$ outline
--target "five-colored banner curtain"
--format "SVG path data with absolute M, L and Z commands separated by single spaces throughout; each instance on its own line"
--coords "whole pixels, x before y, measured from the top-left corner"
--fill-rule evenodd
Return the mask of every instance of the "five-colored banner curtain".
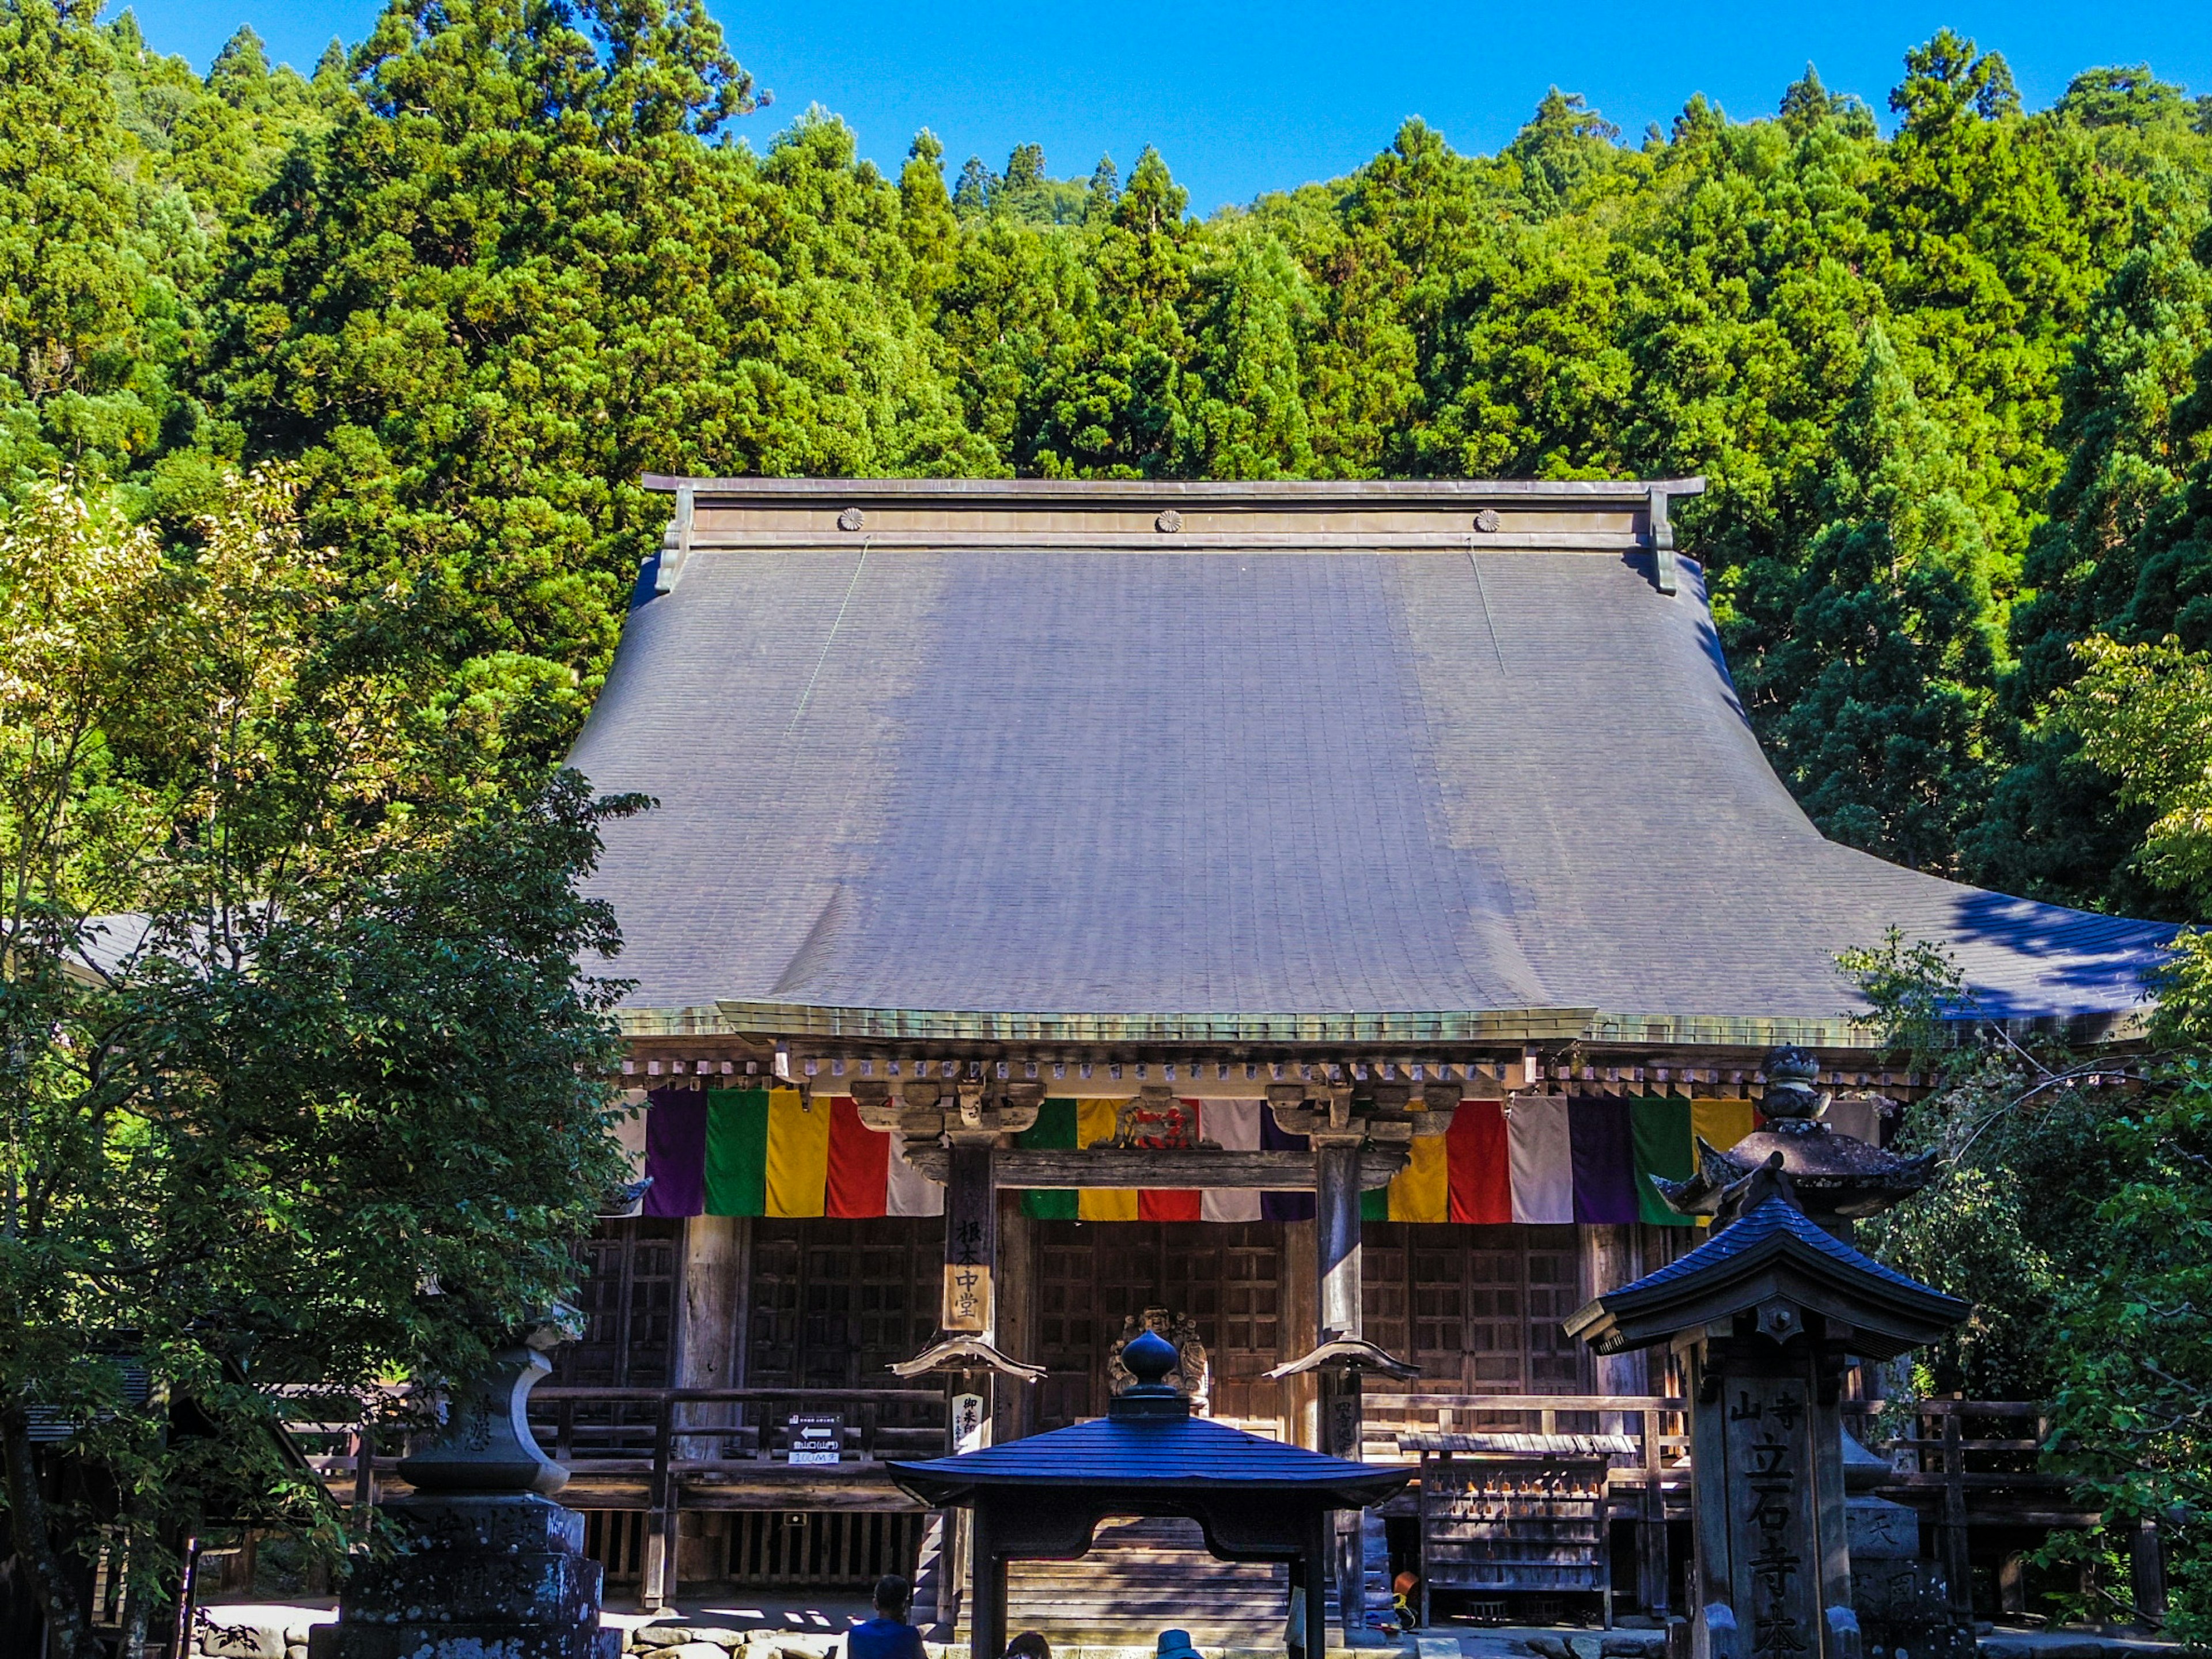
M 1374 1220 L 1483 1224 L 1692 1224 L 1667 1207 L 1650 1182 L 1654 1174 L 1677 1181 L 1694 1172 L 1697 1139 L 1726 1149 L 1751 1132 L 1758 1119 L 1751 1102 L 1650 1097 L 1557 1096 L 1462 1103 L 1448 1134 L 1415 1138 L 1407 1164 L 1386 1187 L 1363 1194 L 1362 1215 Z M 645 1116 L 646 1214 L 857 1218 L 943 1213 L 943 1188 L 918 1174 L 895 1152 L 889 1134 L 867 1128 L 851 1099 L 756 1087 L 653 1091 Z M 1024 1212 L 1036 1219 L 1239 1221 L 1311 1219 L 1310 1190 L 1087 1189 L 1024 1192 Z M 1306 1151 L 1304 1138 L 1282 1133 L 1262 1100 L 1193 1100 L 1201 1134 L 1232 1150 Z M 1119 1101 L 1053 1097 L 1017 1142 L 1024 1147 L 1071 1149 L 1091 1146 L 1114 1134 Z

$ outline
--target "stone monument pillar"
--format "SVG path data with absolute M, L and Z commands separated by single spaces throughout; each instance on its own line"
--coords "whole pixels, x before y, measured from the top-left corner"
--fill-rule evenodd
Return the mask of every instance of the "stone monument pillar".
M 1766 1165 L 1777 1164 L 1796 1203 L 1820 1230 L 1849 1245 L 1857 1220 L 1883 1212 L 1924 1187 L 1936 1172 L 1934 1152 L 1904 1157 L 1832 1127 L 1826 1120 L 1831 1097 L 1818 1092 L 1819 1061 L 1806 1049 L 1783 1047 L 1770 1053 L 1762 1068 L 1768 1085 L 1762 1105 L 1766 1124 L 1728 1149 L 1698 1141 L 1698 1170 L 1683 1182 L 1651 1177 L 1662 1198 L 1678 1212 L 1711 1218 L 1719 1229 L 1741 1211 L 1753 1176 Z M 1875 1495 L 1887 1466 L 1841 1429 L 1840 1464 L 1845 1488 L 1844 1516 L 1854 1571 L 1852 1603 L 1870 1646 L 1923 1659 L 1953 1641 L 1946 1602 L 1965 1606 L 1963 1584 L 1949 1598 L 1933 1582 L 1919 1552 L 1919 1520 L 1915 1511 Z
M 544 1355 L 571 1334 L 550 1320 L 531 1328 L 451 1395 L 446 1425 L 434 1443 L 398 1466 L 414 1492 L 384 1506 L 405 1536 L 398 1554 L 359 1564 L 340 1594 L 338 1621 L 313 1627 L 309 1659 L 619 1659 L 620 1632 L 599 1628 L 602 1566 L 583 1555 L 584 1516 L 550 1500 L 568 1478 L 536 1444 L 526 1419 L 526 1395 L 550 1368 Z
M 1587 1304 L 1565 1326 L 1603 1355 L 1666 1344 L 1681 1358 L 1690 1396 L 1695 1565 L 1692 1645 L 1696 1659 L 1861 1659 L 1861 1635 L 1854 1604 L 1839 1401 L 1849 1357 L 1887 1360 L 1936 1339 L 1966 1316 L 1967 1305 L 1876 1263 L 1813 1223 L 1800 1207 L 1778 1152 L 1729 1193 L 1731 1223 L 1681 1260 Z

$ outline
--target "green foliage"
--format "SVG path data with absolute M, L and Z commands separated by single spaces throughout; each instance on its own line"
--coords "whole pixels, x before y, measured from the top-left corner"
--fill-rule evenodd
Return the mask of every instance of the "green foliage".
M 1884 945 L 1844 959 L 1899 1053 L 1940 1077 L 1938 1091 L 1913 1107 L 1898 1143 L 1937 1154 L 1940 1175 L 1923 1193 L 1862 1227 L 1861 1244 L 1889 1263 L 1972 1304 L 1967 1323 L 1917 1361 L 1912 1389 L 2052 1402 L 2044 1467 L 2073 1482 L 2079 1501 L 2106 1516 L 2103 1536 L 2055 1535 L 2042 1553 L 2045 1563 L 2098 1564 L 2144 1519 L 2159 1524 L 2170 1569 L 2170 1637 L 2198 1644 L 2212 1633 L 2212 1554 L 2204 1548 L 2212 1500 L 2212 939 L 2188 932 L 2158 991 L 2149 1053 L 2073 1053 L 2049 1041 L 2029 1046 L 1998 1028 L 1953 1030 L 1949 1044 L 1929 1047 L 1940 1019 L 1973 1012 L 1942 952 L 1891 933 Z M 2094 1620 L 2126 1616 L 2117 1595 L 2074 1607 Z
M 343 596 L 329 562 L 301 547 L 282 479 L 228 480 L 192 545 L 167 549 L 105 501 L 54 487 L 29 492 L 0 533 L 0 1499 L 65 1653 L 91 1651 L 63 1553 L 118 1545 L 149 1567 L 130 1619 L 142 1620 L 172 1564 L 166 1548 L 209 1513 L 288 1519 L 343 1541 L 317 1489 L 279 1456 L 268 1384 L 313 1381 L 338 1389 L 464 1371 L 501 1333 L 572 1285 L 572 1245 L 623 1169 L 609 1136 L 616 985 L 587 978 L 580 963 L 617 945 L 611 914 L 575 890 L 597 854 L 599 822 L 635 804 L 593 801 L 583 780 L 520 760 L 496 723 L 453 701 L 403 613 Z M 33 1413 L 60 1422 L 115 1486 L 112 1511 L 46 1491 L 30 1438 Z
M 241 30 L 204 78 L 147 52 L 128 14 L 104 28 L 46 0 L 0 1 L 0 471 L 15 491 L 60 465 L 123 481 L 129 510 L 180 531 L 207 507 L 227 465 L 298 464 L 310 538 L 337 548 L 348 591 L 404 593 L 459 697 L 530 703 L 544 755 L 557 753 L 606 665 L 634 575 L 665 516 L 640 473 L 1023 474 L 1078 477 L 1705 475 L 1709 494 L 1682 509 L 1759 736 L 1828 833 L 1906 862 L 2081 903 L 2177 908 L 2133 855 L 2148 823 L 2053 713 L 2086 638 L 2212 644 L 2211 294 L 2195 246 L 2212 191 L 2206 106 L 2139 66 L 2085 70 L 2050 111 L 2025 112 L 2002 57 L 1947 31 L 1906 55 L 1893 139 L 1809 66 L 1771 118 L 1737 121 L 1701 97 L 1634 147 L 1577 94 L 1553 88 L 1496 157 L 1463 155 L 1418 119 L 1355 173 L 1197 221 L 1160 155 L 1055 179 L 1038 144 L 957 170 L 925 131 L 891 181 L 862 160 L 835 118 L 811 110 L 758 149 L 730 141 L 755 92 L 698 0 L 547 8 L 520 0 L 396 0 L 361 47 L 296 75 Z
M 747 106 L 750 84 L 696 3 L 546 9 L 500 0 L 393 9 L 354 58 L 359 99 L 326 137 L 296 150 L 218 287 L 222 337 L 212 369 L 222 412 L 249 453 L 299 457 L 310 534 L 344 550 L 350 580 L 365 589 L 404 586 L 444 617 L 447 659 L 461 672 L 500 654 L 538 664 L 545 684 L 588 686 L 605 670 L 638 561 L 656 541 L 665 509 L 637 486 L 644 471 L 896 474 L 988 468 L 990 455 L 966 433 L 915 314 L 915 252 L 901 237 L 901 193 L 854 155 L 848 130 L 818 112 L 805 116 L 763 155 L 703 142 Z
M 2212 1554 L 2203 1547 L 2212 1516 L 2212 1067 L 2201 1048 L 2167 1066 L 2160 1087 L 2110 1121 L 2103 1138 L 2122 1176 L 2097 1209 L 2097 1255 L 2083 1263 L 2055 1335 L 2064 1372 L 2052 1407 L 2063 1468 L 2093 1495 L 2115 1531 L 2147 1518 L 2161 1525 L 2171 1566 L 2172 1637 L 2197 1644 L 2212 1635 Z
M 2212 653 L 2185 653 L 2172 635 L 2156 644 L 2124 646 L 2094 635 L 2077 649 L 2085 668 L 2081 678 L 2057 699 L 2053 720 L 2080 740 L 2081 757 L 2113 780 L 2122 807 L 2145 809 L 2151 817 L 2139 855 L 2143 875 L 2155 886 L 2188 894 L 2199 911 L 2212 908 Z

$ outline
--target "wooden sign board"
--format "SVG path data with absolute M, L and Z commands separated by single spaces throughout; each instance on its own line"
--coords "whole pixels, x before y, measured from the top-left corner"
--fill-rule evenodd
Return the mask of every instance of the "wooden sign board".
M 993 1329 L 993 1271 L 995 1257 L 995 1197 L 992 1178 L 992 1147 L 954 1145 L 950 1151 L 945 1210 L 945 1252 L 940 1324 L 945 1333 L 988 1334 Z

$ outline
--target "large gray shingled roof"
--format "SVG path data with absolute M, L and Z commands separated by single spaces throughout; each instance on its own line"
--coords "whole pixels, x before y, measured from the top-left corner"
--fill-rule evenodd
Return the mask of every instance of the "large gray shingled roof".
M 978 1034 L 992 1015 L 1153 1017 L 1150 1030 L 1283 1034 L 1292 1018 L 1427 1017 L 1433 1035 L 1472 1034 L 1471 1017 L 1572 1010 L 1664 1037 L 1671 1021 L 1833 1021 L 1854 1000 L 1834 957 L 1893 928 L 1950 947 L 1984 1012 L 2008 1017 L 2115 1012 L 2134 1007 L 2171 928 L 2029 902 L 1911 872 L 1822 838 L 1766 763 L 1731 683 L 1695 562 L 1683 559 L 1678 592 L 1661 592 L 1640 484 L 1586 498 L 1433 485 L 1420 497 L 1456 526 L 1485 498 L 1526 506 L 1501 537 L 1433 534 L 1384 514 L 1370 531 L 1341 485 L 1304 534 L 1236 534 L 1236 507 L 1264 498 L 1182 487 L 1187 507 L 1219 507 L 1204 535 L 1079 531 L 1085 505 L 1128 502 L 1132 487 L 1079 487 L 983 533 L 960 515 L 982 488 L 727 485 L 767 495 L 711 532 L 714 486 L 685 501 L 681 580 L 656 595 L 648 579 L 574 760 L 600 789 L 647 791 L 659 808 L 611 827 L 595 891 L 615 904 L 636 1011 L 747 1005 L 745 1018 L 846 1032 Z M 827 515 L 865 495 L 870 529 L 840 534 Z

